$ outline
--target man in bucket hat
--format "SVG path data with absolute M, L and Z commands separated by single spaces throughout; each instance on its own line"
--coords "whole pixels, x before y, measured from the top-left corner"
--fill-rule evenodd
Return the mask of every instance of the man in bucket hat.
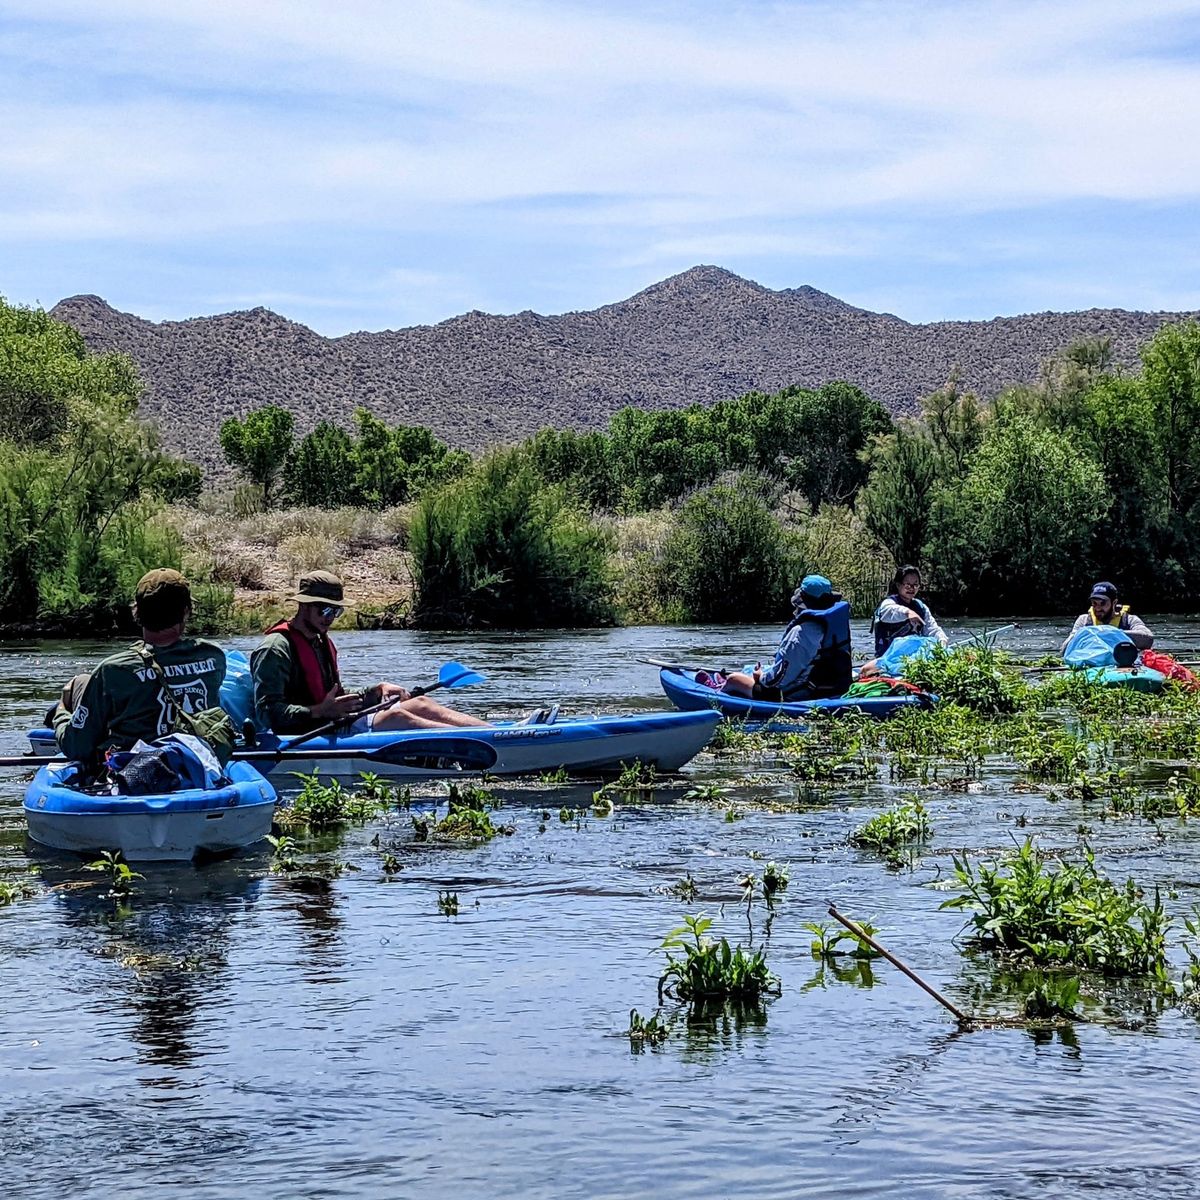
M 1099 581 L 1091 588 L 1089 609 L 1077 618 L 1063 646 L 1064 650 L 1072 637 L 1083 628 L 1092 625 L 1105 625 L 1121 629 L 1127 634 L 1139 651 L 1153 648 L 1154 635 L 1140 618 L 1132 613 L 1129 605 L 1120 605 L 1118 589 L 1112 582 Z
M 142 640 L 102 661 L 81 689 L 78 676 L 55 709 L 54 726 L 58 744 L 67 758 L 95 765 L 107 749 L 127 749 L 139 740 L 151 741 L 172 732 L 176 712 L 195 713 L 219 705 L 219 690 L 225 674 L 225 652 L 214 642 L 185 636 L 185 626 L 192 607 L 189 582 L 177 570 L 162 568 L 147 572 L 136 585 L 133 612 L 142 629 Z
M 759 663 L 752 673 L 736 672 L 727 677 L 723 691 L 767 702 L 788 702 L 842 696 L 852 683 L 850 619 L 850 606 L 823 575 L 807 575 L 792 595 L 794 617 L 784 632 L 771 667 L 764 673 Z
M 314 571 L 302 577 L 292 598 L 297 604 L 296 615 L 271 627 L 250 658 L 258 720 L 278 734 L 300 734 L 333 721 L 346 721 L 352 731 L 479 726 L 488 723 L 449 708 L 428 697 L 410 697 L 408 690 L 393 683 L 380 682 L 360 693 L 346 693 L 341 683 L 336 649 L 328 631 L 347 607 L 342 580 L 330 571 Z M 396 701 L 390 708 L 356 718 L 361 710 L 389 700 Z

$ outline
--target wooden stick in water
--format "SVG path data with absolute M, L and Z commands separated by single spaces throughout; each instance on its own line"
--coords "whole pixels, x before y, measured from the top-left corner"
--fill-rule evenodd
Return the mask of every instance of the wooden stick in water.
M 954 1015 L 960 1024 L 969 1025 L 973 1023 L 973 1019 L 962 1011 L 881 945 L 855 922 L 841 914 L 832 902 L 828 904 L 828 913 L 853 934 L 872 948 L 925 991 L 939 1003 Z

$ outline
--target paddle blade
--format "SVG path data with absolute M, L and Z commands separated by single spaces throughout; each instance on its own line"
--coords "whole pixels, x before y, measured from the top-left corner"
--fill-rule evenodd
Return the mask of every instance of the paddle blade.
M 439 669 L 438 682 L 439 686 L 450 688 L 460 688 L 486 682 L 485 676 L 466 667 L 462 663 L 450 661 L 446 663 Z

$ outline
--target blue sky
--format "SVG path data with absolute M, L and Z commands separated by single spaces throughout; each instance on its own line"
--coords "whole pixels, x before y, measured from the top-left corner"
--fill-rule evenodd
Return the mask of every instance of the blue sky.
M 48 307 L 63 296 L 88 291 L 149 319 L 172 319 L 264 305 L 327 334 L 435 322 L 467 310 L 560 312 L 614 302 L 696 263 L 715 263 L 774 288 L 809 284 L 855 304 L 918 321 L 1094 307 L 1200 310 L 1200 0 L 1056 0 L 945 4 L 874 0 L 685 3 L 315 0 L 0 0 L 0 295 Z

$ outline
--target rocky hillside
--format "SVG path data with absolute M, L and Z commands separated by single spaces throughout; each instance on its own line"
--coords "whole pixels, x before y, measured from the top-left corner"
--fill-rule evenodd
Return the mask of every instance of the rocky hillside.
M 301 432 L 323 417 L 348 425 L 355 408 L 363 405 L 388 421 L 427 425 L 450 444 L 470 449 L 519 439 L 542 427 L 601 428 L 622 405 L 670 408 L 794 384 L 814 386 L 838 378 L 854 383 L 898 413 L 958 372 L 965 386 L 990 396 L 1008 384 L 1035 379 L 1044 361 L 1079 337 L 1110 335 L 1121 367 L 1136 367 L 1138 349 L 1160 325 L 1183 315 L 1106 309 L 920 325 L 856 308 L 810 287 L 774 291 L 716 267 L 702 265 L 599 310 L 544 316 L 528 311 L 507 317 L 471 312 L 433 326 L 325 338 L 266 309 L 156 324 L 116 310 L 96 296 L 74 296 L 56 304 L 52 315 L 77 327 L 93 350 L 126 352 L 136 360 L 147 384 L 142 410 L 160 424 L 166 445 L 211 468 L 221 466 L 216 432 L 222 420 L 270 402 L 294 409 Z

